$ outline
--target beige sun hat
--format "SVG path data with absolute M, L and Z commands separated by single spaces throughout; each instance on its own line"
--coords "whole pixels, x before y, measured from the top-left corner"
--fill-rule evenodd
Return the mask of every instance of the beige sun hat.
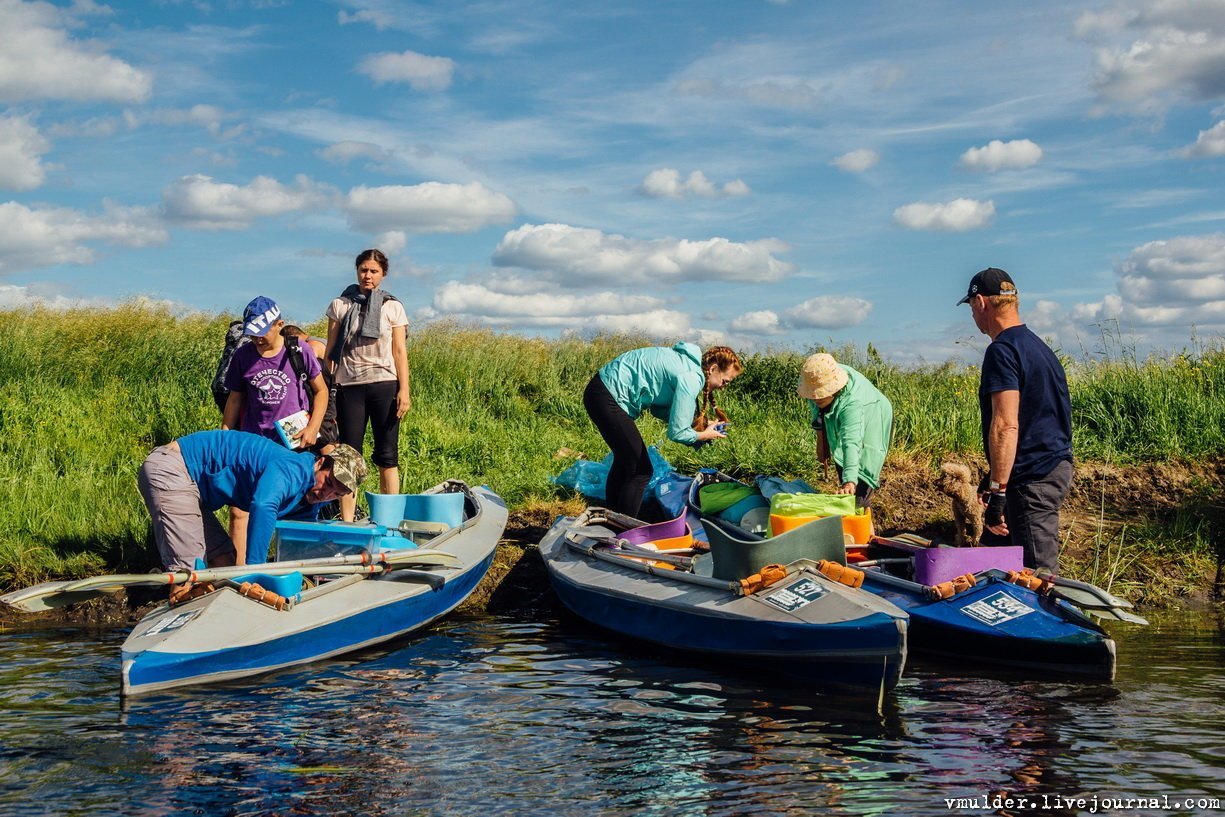
M 796 392 L 802 397 L 817 400 L 826 398 L 835 394 L 847 384 L 849 378 L 846 372 L 835 360 L 832 355 L 825 353 L 818 353 L 808 357 L 803 365 Z

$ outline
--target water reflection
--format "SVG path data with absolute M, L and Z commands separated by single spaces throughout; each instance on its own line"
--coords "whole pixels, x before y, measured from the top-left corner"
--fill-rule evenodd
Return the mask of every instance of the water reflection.
M 1220 796 L 1225 648 L 1217 628 L 1163 622 L 1148 632 L 1120 633 L 1121 670 L 1115 686 L 1028 682 L 966 674 L 947 667 L 914 666 L 880 713 L 859 701 L 815 694 L 639 651 L 547 615 L 531 622 L 510 616 L 458 619 L 391 648 L 246 682 L 142 697 L 121 708 L 118 697 L 118 650 L 124 633 L 48 632 L 0 636 L 0 813 L 9 814 L 112 812 L 131 814 L 516 814 L 546 811 L 568 814 L 950 814 L 945 798 L 999 795 L 1057 798 L 1185 794 Z M 1054 806 L 1017 814 L 1072 814 L 1078 811 Z

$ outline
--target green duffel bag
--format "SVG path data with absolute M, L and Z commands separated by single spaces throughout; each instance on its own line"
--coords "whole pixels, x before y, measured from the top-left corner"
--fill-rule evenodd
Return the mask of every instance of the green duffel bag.
M 770 514 L 784 516 L 844 516 L 862 514 L 862 509 L 856 507 L 856 497 L 852 494 L 828 494 L 806 493 L 800 494 L 778 493 L 770 498 Z
M 702 486 L 699 490 L 699 504 L 702 512 L 708 514 L 716 514 L 721 512 L 750 496 L 758 493 L 755 487 L 735 482 L 718 482 Z

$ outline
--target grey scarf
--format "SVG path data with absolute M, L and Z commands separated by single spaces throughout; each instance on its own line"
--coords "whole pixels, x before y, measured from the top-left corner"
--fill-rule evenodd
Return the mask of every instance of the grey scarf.
M 394 296 L 378 287 L 368 294 L 364 293 L 357 284 L 351 284 L 341 293 L 341 297 L 351 301 L 353 305 L 346 314 L 338 330 L 338 341 L 332 349 L 328 359 L 339 364 L 345 353 L 358 338 L 367 339 L 377 339 L 381 333 L 381 310 L 385 300 L 397 300 Z

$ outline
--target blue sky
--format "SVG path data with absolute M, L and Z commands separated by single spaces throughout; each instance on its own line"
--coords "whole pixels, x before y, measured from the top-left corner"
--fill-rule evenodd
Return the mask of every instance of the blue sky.
M 257 293 L 276 298 L 294 322 L 313 321 L 352 276 L 352 258 L 365 247 L 380 246 L 393 260 L 386 288 L 402 299 L 417 326 L 445 317 L 541 336 L 621 329 L 751 349 L 870 343 L 901 363 L 976 357 L 985 343 L 956 301 L 977 269 L 1000 265 L 1018 281 L 1025 321 L 1071 354 L 1096 350 L 1102 326 L 1119 328 L 1139 349 L 1179 349 L 1225 333 L 1225 0 L 1074 2 L 622 2 L 204 2 L 0 3 L 0 306 L 104 304 L 145 297 L 184 311 L 236 312 Z

